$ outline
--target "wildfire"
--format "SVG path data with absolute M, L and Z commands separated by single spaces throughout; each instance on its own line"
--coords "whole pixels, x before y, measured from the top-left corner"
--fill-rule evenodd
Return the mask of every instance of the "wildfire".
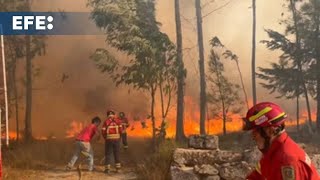
M 299 121 L 300 126 L 301 124 L 305 124 L 307 121 L 308 117 L 308 113 L 309 112 L 305 111 L 301 114 Z M 295 120 L 291 120 L 286 122 L 286 126 L 295 126 L 297 125 L 297 121 Z M 316 122 L 316 112 L 311 112 L 311 116 L 312 122 Z
M 9 139 L 14 140 L 17 138 L 17 133 L 14 131 L 9 131 Z M 2 138 L 6 138 L 5 133 L 6 132 L 2 132 L 3 134 L 2 133 Z M 21 134 L 19 134 L 20 136 L 21 138 Z
M 17 139 L 17 135 L 16 131 L 9 131 L 9 139 L 11 140 L 15 140 Z M 47 140 L 48 138 L 49 137 L 41 136 L 35 136 L 34 139 L 39 140 Z M 5 133 L 6 132 L 3 132 L 2 137 L 2 139 L 6 138 Z M 21 138 L 23 137 L 21 133 L 19 133 L 19 137 Z
M 64 137 L 68 138 L 72 138 L 79 134 L 82 129 L 84 128 L 83 123 L 75 121 L 72 121 L 70 125 L 70 127 L 66 132 L 66 136 Z
M 198 134 L 200 133 L 199 123 L 200 116 L 200 112 L 197 104 L 189 97 L 185 97 L 184 129 L 185 135 Z M 148 119 L 146 114 L 143 118 L 133 120 L 129 117 L 130 126 L 127 130 L 128 136 L 135 137 L 152 137 L 152 124 L 151 119 Z M 234 132 L 242 130 L 243 125 L 243 121 L 242 119 L 243 115 L 235 114 L 228 112 L 227 116 L 226 127 L 227 132 Z M 209 134 L 219 134 L 223 133 L 223 123 L 222 116 L 220 115 L 221 118 L 214 118 L 206 119 L 205 123 L 206 133 Z M 167 137 L 174 137 L 176 130 L 176 112 L 173 108 L 168 114 L 166 120 L 166 129 Z M 66 138 L 70 138 L 75 137 L 84 127 L 82 122 L 72 121 L 69 126 L 71 127 L 66 131 Z M 159 128 L 161 124 L 161 109 L 159 106 L 155 106 L 156 128 Z M 306 123 L 307 115 L 307 111 L 303 112 L 299 121 L 300 125 Z M 289 119 L 286 123 L 286 126 L 296 126 L 297 122 Z M 314 122 L 316 119 L 316 113 L 312 111 L 312 118 Z
M 184 125 L 184 131 L 186 135 L 195 134 L 199 134 L 200 130 L 199 126 L 200 112 L 197 104 L 193 102 L 192 98 L 188 97 L 185 97 L 185 102 Z M 130 122 L 131 126 L 128 130 L 128 135 L 136 137 L 148 137 L 152 136 L 152 124 L 150 119 L 143 119 L 143 121 L 136 121 Z M 242 120 L 241 115 L 237 114 L 228 113 L 227 115 L 229 120 L 226 123 L 226 128 L 228 132 L 238 131 L 242 129 Z M 222 119 L 207 119 L 205 123 L 206 123 L 206 130 L 208 134 L 218 134 L 223 132 L 223 123 Z M 168 113 L 166 120 L 167 127 L 166 131 L 167 133 L 167 137 L 174 137 L 176 130 L 176 112 L 173 110 Z M 160 106 L 155 108 L 156 124 L 157 129 L 161 124 L 161 118 L 161 110 Z M 141 123 L 145 123 L 145 127 L 143 124 Z
M 36 136 L 35 139 L 38 140 L 48 140 L 48 137 L 42 136 Z

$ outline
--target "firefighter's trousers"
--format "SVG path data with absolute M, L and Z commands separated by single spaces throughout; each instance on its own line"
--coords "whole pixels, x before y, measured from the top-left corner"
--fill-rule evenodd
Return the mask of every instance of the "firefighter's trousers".
M 112 155 L 114 156 L 115 164 L 115 165 L 118 170 L 121 166 L 120 161 L 120 139 L 113 140 L 115 139 L 109 140 L 107 139 L 105 142 L 105 164 L 107 169 L 111 167 L 110 166 L 112 159 Z

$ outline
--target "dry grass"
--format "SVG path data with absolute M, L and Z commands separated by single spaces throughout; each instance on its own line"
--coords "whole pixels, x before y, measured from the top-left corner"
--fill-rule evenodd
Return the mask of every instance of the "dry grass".
M 33 169 L 40 169 L 51 168 L 51 166 L 60 165 L 66 163 L 70 157 L 73 151 L 73 141 L 69 140 L 60 141 L 54 140 L 49 140 L 45 141 L 35 141 L 31 143 L 12 142 L 9 148 L 3 148 L 3 162 L 6 167 L 14 168 Z
M 33 174 L 38 170 L 48 170 L 65 166 L 73 154 L 74 148 L 74 140 L 54 140 L 40 141 L 35 141 L 29 144 L 12 142 L 9 148 L 3 147 L 3 151 L 4 179 L 33 179 L 29 177 L 37 176 Z M 156 154 L 152 152 L 150 139 L 137 139 L 129 138 L 129 150 L 126 151 L 121 148 L 121 158 L 123 166 L 126 171 L 135 172 L 139 179 L 156 180 L 165 180 L 170 179 L 170 167 L 172 155 L 174 148 L 186 146 L 184 145 L 177 145 L 174 140 L 167 140 L 159 146 L 159 150 Z M 254 145 L 254 144 L 249 134 L 237 133 L 231 133 L 224 136 L 223 135 L 219 136 L 220 149 L 229 150 L 236 150 L 240 151 Z M 306 151 L 311 153 L 318 153 L 320 149 L 320 143 L 319 139 L 320 135 L 318 135 L 313 138 L 308 138 L 305 140 L 300 138 L 297 142 L 306 144 Z M 93 143 L 93 146 L 96 165 L 103 165 L 104 149 L 103 141 Z M 290 132 L 294 139 L 300 134 Z M 78 162 L 84 162 L 83 156 Z
M 184 145 L 180 145 L 176 144 L 174 140 L 169 139 L 159 145 L 159 149 L 158 152 L 154 153 L 150 152 L 149 153 L 148 155 L 143 157 L 143 158 L 138 165 L 136 169 L 138 177 L 138 179 L 147 180 L 166 180 L 171 179 L 170 176 L 170 167 L 172 159 L 173 152 L 175 148 L 183 146 Z
M 51 139 L 53 140 L 41 141 L 35 141 L 31 143 L 20 143 L 12 142 L 9 148 L 3 148 L 3 164 L 5 169 L 4 172 L 4 179 L 33 179 L 33 177 L 37 177 L 36 173 L 49 171 L 58 168 L 63 168 L 72 157 L 74 150 L 74 140 L 59 140 Z M 123 170 L 127 172 L 136 172 L 138 164 L 147 163 L 152 159 L 156 159 L 151 167 L 152 167 L 154 172 L 158 173 L 157 166 L 161 169 L 168 167 L 169 162 L 163 163 L 162 159 L 169 158 L 170 153 L 163 150 L 162 148 L 159 155 L 151 155 L 150 139 L 137 139 L 129 138 L 129 150 L 121 149 L 121 161 L 123 165 Z M 104 147 L 104 143 L 101 139 L 101 141 L 93 143 L 93 146 L 95 158 L 95 165 L 103 169 Z M 83 156 L 77 162 L 76 166 L 81 162 L 83 168 L 86 168 L 86 160 Z M 172 150 L 172 146 L 168 145 L 168 149 Z M 159 171 L 159 175 L 163 175 L 163 171 Z M 147 175 L 151 178 L 151 171 Z M 148 162 L 144 160 L 148 158 Z M 149 168 L 148 164 L 145 165 Z

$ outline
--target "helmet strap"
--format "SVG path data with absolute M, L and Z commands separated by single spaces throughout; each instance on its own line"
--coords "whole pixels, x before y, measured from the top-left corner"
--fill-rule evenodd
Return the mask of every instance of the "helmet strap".
M 262 153 L 266 153 L 269 148 L 270 144 L 270 137 L 268 136 L 263 128 L 259 128 L 258 130 L 262 138 L 263 136 L 264 140 L 264 145 L 263 149 L 259 149 Z

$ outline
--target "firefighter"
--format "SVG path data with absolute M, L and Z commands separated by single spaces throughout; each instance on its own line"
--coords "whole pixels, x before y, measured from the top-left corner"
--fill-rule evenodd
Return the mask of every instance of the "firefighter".
M 121 137 L 124 148 L 124 149 L 128 149 L 127 135 L 127 131 L 125 130 L 129 127 L 129 123 L 127 117 L 125 117 L 125 113 L 124 112 L 120 112 L 119 115 L 119 119 L 121 120 L 122 124 L 122 132 Z
M 288 135 L 285 130 L 285 125 L 284 123 L 287 118 L 286 113 L 276 104 L 269 102 L 263 102 L 253 106 L 247 113 L 245 120 L 244 118 L 245 123 L 244 130 L 251 130 L 252 137 L 259 149 L 264 154 L 257 165 L 255 170 L 247 176 L 247 179 L 252 180 L 292 180 L 296 179 L 301 180 L 319 180 L 319 176 L 309 157 Z
M 99 137 L 99 135 L 98 128 L 101 122 L 101 119 L 98 117 L 94 117 L 91 122 L 91 124 L 85 127 L 79 134 L 76 139 L 76 149 L 74 154 L 72 158 L 66 167 L 66 170 L 68 170 L 72 169 L 80 154 L 81 153 L 85 156 L 87 157 L 89 166 L 89 171 L 92 171 L 94 167 L 94 160 L 92 147 L 90 143 L 90 142 L 95 135 Z
M 120 160 L 120 136 L 122 132 L 122 128 L 121 121 L 117 118 L 115 116 L 115 112 L 112 110 L 108 110 L 107 113 L 107 118 L 103 124 L 102 129 L 102 134 L 105 140 L 105 173 L 110 173 L 112 153 L 113 155 L 115 160 L 116 172 L 120 172 L 119 171 L 121 167 Z

